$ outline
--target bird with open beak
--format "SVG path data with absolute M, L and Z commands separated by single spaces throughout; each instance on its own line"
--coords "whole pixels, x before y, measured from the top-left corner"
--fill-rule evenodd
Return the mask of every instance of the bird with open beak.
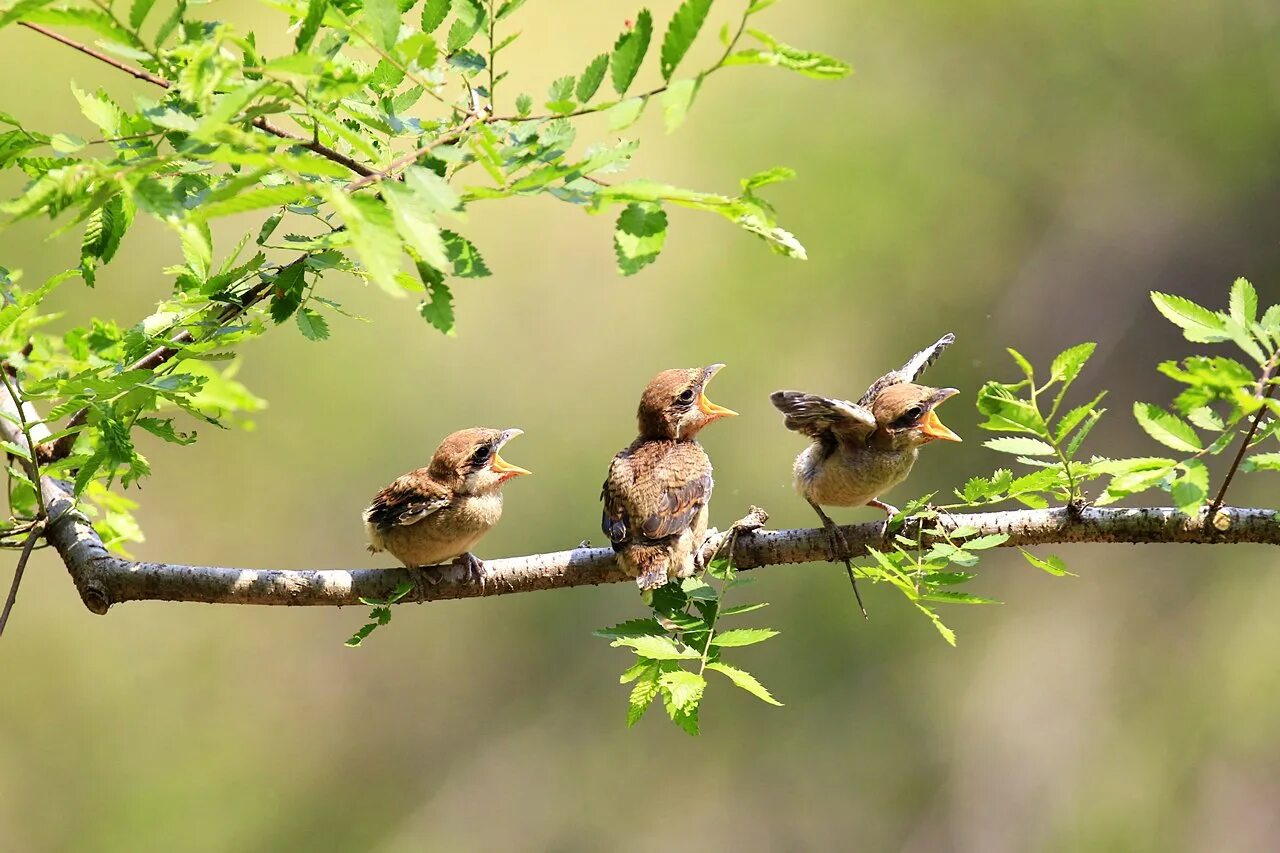
M 847 400 L 833 399 L 795 391 L 777 391 L 771 395 L 772 404 L 783 413 L 786 427 L 810 437 L 811 444 L 797 456 L 794 466 L 795 487 L 822 519 L 834 560 L 843 558 L 861 611 L 866 616 L 849 558 L 849 547 L 840 529 L 823 510 L 823 506 L 849 507 L 867 505 L 884 510 L 887 522 L 898 511 L 879 497 L 908 477 L 923 445 L 936 440 L 960 442 L 960 437 L 941 423 L 934 409 L 959 391 L 954 388 L 931 388 L 914 382 L 955 338 L 948 333 L 931 346 L 915 354 L 903 367 L 878 378 L 856 404 Z
M 473 578 L 484 581 L 484 565 L 470 550 L 500 520 L 503 504 L 501 486 L 509 479 L 531 473 L 502 459 L 498 452 L 509 440 L 523 433 L 518 429 L 470 428 L 450 434 L 437 447 L 428 466 L 403 475 L 379 492 L 363 514 L 372 554 L 386 550 L 410 568 L 445 564 L 451 561 L 466 567 Z
M 707 531 L 708 506 L 713 486 L 712 467 L 707 454 L 695 438 L 711 422 L 737 413 L 712 403 L 705 394 L 705 386 L 724 365 L 715 364 L 708 367 L 665 370 L 652 379 L 643 393 L 637 414 L 639 436 L 614 457 L 602 489 L 602 530 L 609 538 L 623 568 L 646 594 L 673 579 L 692 576 L 696 569 L 695 557 Z

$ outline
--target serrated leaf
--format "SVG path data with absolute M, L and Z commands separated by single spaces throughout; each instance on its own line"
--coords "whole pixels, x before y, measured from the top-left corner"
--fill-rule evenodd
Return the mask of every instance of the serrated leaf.
M 1179 296 L 1152 291 L 1151 298 L 1156 308 L 1169 320 L 1183 329 L 1186 338 L 1195 342 L 1216 342 L 1228 339 L 1224 320 L 1222 316 L 1187 299 Z
M 296 322 L 301 332 L 308 340 L 317 341 L 329 338 L 329 328 L 326 319 L 313 309 L 304 307 L 295 314 Z
M 668 26 L 660 52 L 660 69 L 664 80 L 670 81 L 675 69 L 686 54 L 699 32 L 711 7 L 711 0 L 685 0 L 677 10 Z
M 446 253 L 455 276 L 468 278 L 489 277 L 491 272 L 475 245 L 464 237 L 450 230 L 442 230 L 441 235 L 444 242 Z
M 440 229 L 433 220 L 433 211 L 426 199 L 405 184 L 396 182 L 387 182 L 381 193 L 392 213 L 396 229 L 407 245 L 415 251 L 422 259 L 432 266 L 442 270 L 451 268 Z
M 455 54 L 462 50 L 480 30 L 485 20 L 485 13 L 481 6 L 474 0 L 455 0 L 453 8 L 457 17 L 451 26 L 447 38 L 447 48 L 450 54 Z
M 609 108 L 606 112 L 610 131 L 621 131 L 632 125 L 640 116 L 648 101 L 648 97 L 636 97 L 621 101 Z
M 842 79 L 852 73 L 852 67 L 843 61 L 819 52 L 799 49 L 780 42 L 757 30 L 749 30 L 753 36 L 766 45 L 765 49 L 750 49 L 738 51 L 726 58 L 724 66 L 749 64 L 775 66 L 794 71 L 815 79 Z
M 1209 474 L 1207 467 L 1201 460 L 1193 459 L 1186 462 L 1181 466 L 1183 475 L 1173 483 L 1171 490 L 1172 499 L 1180 511 L 1189 516 L 1196 515 L 1208 498 Z
M 578 80 L 576 91 L 576 96 L 578 101 L 585 104 L 595 95 L 604 79 L 609 63 L 609 54 L 600 54 L 591 61 Z
M 386 291 L 398 296 L 401 291 L 395 276 L 399 272 L 402 249 L 392 214 L 383 202 L 368 196 L 353 196 L 332 185 L 322 186 L 326 198 L 346 223 L 350 241 L 369 277 Z
M 665 636 L 667 632 L 656 619 L 645 618 L 628 620 L 613 626 L 593 631 L 593 636 L 609 639 L 616 639 L 620 637 L 653 636 Z
M 1203 449 L 1202 441 L 1193 428 L 1180 418 L 1153 404 L 1138 402 L 1134 403 L 1134 414 L 1140 426 L 1154 439 L 1164 445 L 1176 450 L 1187 452 L 1193 452 Z
M 392 50 L 395 46 L 400 27 L 400 9 L 396 0 L 363 0 L 364 13 L 375 41 L 386 50 Z
M 215 218 L 267 207 L 274 207 L 296 203 L 313 197 L 316 191 L 314 187 L 306 184 L 285 184 L 272 187 L 262 187 L 244 192 L 226 199 L 203 204 L 191 211 L 194 217 L 205 221 Z
M 633 275 L 645 266 L 656 260 L 665 242 L 667 227 L 667 216 L 661 208 L 653 204 L 631 203 L 620 214 L 615 227 L 614 246 L 619 271 L 624 275 Z
M 715 635 L 712 639 L 711 645 L 721 647 L 734 647 L 750 645 L 762 642 L 778 634 L 776 630 L 759 628 L 744 628 L 740 629 L 733 629 Z
M 1243 328 L 1247 330 L 1256 319 L 1258 303 L 1257 293 L 1252 284 L 1246 278 L 1237 278 L 1234 282 L 1230 291 L 1229 308 L 1232 319 Z
M 615 42 L 611 58 L 611 71 L 613 87 L 619 96 L 624 95 L 635 78 L 650 43 L 652 32 L 652 15 L 648 9 L 642 9 L 638 15 L 634 26 L 624 31 Z
M 671 133 L 682 124 L 699 87 L 699 81 L 695 79 L 682 79 L 670 85 L 661 97 L 663 109 L 664 127 L 667 133 Z
M 516 106 L 518 115 L 521 117 L 527 116 L 531 112 L 533 101 L 531 96 L 526 93 L 522 93 L 516 97 Z
M 1240 470 L 1248 472 L 1267 470 L 1268 471 L 1280 471 L 1280 452 L 1258 453 L 1248 457 L 1242 462 Z
M 573 95 L 575 80 L 572 74 L 555 79 L 549 87 L 546 106 L 552 113 L 566 114 L 572 112 L 576 106 Z
M 1002 437 L 984 441 L 984 446 L 997 451 L 1016 455 L 1035 456 L 1054 456 L 1056 452 L 1053 446 L 1043 441 L 1027 437 Z
M 1074 346 L 1064 351 L 1054 358 L 1051 368 L 1051 378 L 1068 384 L 1075 379 L 1096 348 L 1096 343 L 1086 342 Z
M 445 283 L 441 273 L 426 263 L 418 262 L 416 268 L 427 291 L 428 298 L 419 304 L 419 314 L 432 326 L 446 335 L 453 335 L 455 320 L 452 291 Z
M 329 0 L 308 0 L 308 5 L 306 13 L 300 25 L 295 41 L 295 50 L 300 53 L 308 50 L 318 33 L 329 4 Z M 143 0 L 135 0 L 135 2 L 143 2 Z
M 643 715 L 653 700 L 661 691 L 658 680 L 660 672 L 659 665 L 649 660 L 646 667 L 646 671 L 638 677 L 639 679 L 629 695 L 629 703 L 627 717 L 627 727 L 633 726 Z
M 720 662 L 708 662 L 705 668 L 725 674 L 735 685 L 769 704 L 780 707 L 784 705 L 774 698 L 770 692 L 753 676 L 749 673 Z
M 430 33 L 437 29 L 444 20 L 448 13 L 451 5 L 451 0 L 426 0 L 422 13 L 421 22 L 421 28 L 424 33 Z
M 1041 558 L 1022 548 L 1018 548 L 1027 561 L 1033 566 L 1055 576 L 1065 576 L 1070 574 L 1063 560 L 1055 555 L 1051 555 L 1046 558 Z
M 300 305 L 306 289 L 305 266 L 299 262 L 287 266 L 280 270 L 272 284 L 272 294 L 269 306 L 269 312 L 273 321 L 279 325 L 292 316 Z
M 666 636 L 646 636 L 620 637 L 611 642 L 611 646 L 619 647 L 624 646 L 633 649 L 638 655 L 655 660 L 699 659 L 700 655 L 692 650 L 678 648 L 675 642 Z
M 699 674 L 686 670 L 679 669 L 664 673 L 659 677 L 659 683 L 669 696 L 672 704 L 680 711 L 687 712 L 699 703 L 704 692 L 706 683 L 704 678 Z

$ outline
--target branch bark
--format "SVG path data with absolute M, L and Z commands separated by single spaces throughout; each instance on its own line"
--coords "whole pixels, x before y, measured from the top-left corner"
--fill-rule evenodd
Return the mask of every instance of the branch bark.
M 114 604 L 145 600 L 264 605 L 319 606 L 359 605 L 361 598 L 387 599 L 403 582 L 413 586 L 403 602 L 437 601 L 630 581 L 617 565 L 611 548 L 585 548 L 487 561 L 489 576 L 484 585 L 471 580 L 465 568 L 281 570 L 196 566 L 128 560 L 109 554 L 88 520 L 75 509 L 68 484 L 46 477 L 42 484 L 51 519 L 44 534 L 63 559 L 87 608 L 102 615 Z M 1169 508 L 1107 509 L 1087 508 L 1075 516 L 1066 508 L 949 515 L 940 522 L 949 529 L 970 525 L 981 534 L 1008 533 L 1006 547 L 1089 542 L 1128 543 L 1256 543 L 1280 545 L 1280 521 L 1273 510 L 1224 508 L 1219 512 L 1231 521 L 1226 531 L 1206 530 L 1202 521 Z M 826 532 L 818 529 L 741 532 L 734 547 L 734 561 L 740 570 L 828 560 Z M 881 543 L 881 522 L 848 525 L 842 528 L 855 557 Z M 714 533 L 704 546 L 704 554 L 715 549 L 723 537 Z

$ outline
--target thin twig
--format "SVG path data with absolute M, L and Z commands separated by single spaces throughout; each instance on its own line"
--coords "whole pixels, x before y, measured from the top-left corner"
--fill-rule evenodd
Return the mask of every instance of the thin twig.
M 1276 386 L 1270 382 L 1271 376 L 1277 365 L 1277 360 L 1280 356 L 1280 351 L 1269 359 L 1257 384 L 1258 397 L 1262 403 L 1256 413 L 1218 492 L 1205 517 L 1206 528 L 1215 529 L 1215 518 L 1224 501 L 1231 482 L 1245 455 L 1256 432 L 1269 410 L 1265 403 L 1274 394 Z
M 419 148 L 395 160 L 384 169 L 370 173 L 348 184 L 345 191 L 353 193 L 365 187 L 382 181 L 409 167 L 436 148 L 446 144 L 451 144 L 459 140 L 473 125 L 483 120 L 474 114 L 467 117 L 455 130 L 437 137 Z
M 3 610 L 0 614 L 0 635 L 2 635 L 16 600 L 20 584 L 27 564 L 35 544 L 41 533 L 41 526 L 35 526 L 30 532 L 27 537 L 15 568 L 15 572 Z

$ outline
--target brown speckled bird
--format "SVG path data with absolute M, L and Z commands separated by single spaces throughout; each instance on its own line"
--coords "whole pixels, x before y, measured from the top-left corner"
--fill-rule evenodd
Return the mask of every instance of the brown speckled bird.
M 930 388 L 913 382 L 955 338 L 948 333 L 932 345 L 916 354 L 901 368 L 877 379 L 856 404 L 846 400 L 832 399 L 795 391 L 778 391 L 771 395 L 772 404 L 784 414 L 786 427 L 809 437 L 813 442 L 795 459 L 795 487 L 817 512 L 827 532 L 833 560 L 842 555 L 861 609 L 862 603 L 848 556 L 849 548 L 839 528 L 820 507 L 874 506 L 886 512 L 886 523 L 898 510 L 878 498 L 908 477 L 922 446 L 934 440 L 961 441 L 960 437 L 942 424 L 934 408 L 959 391 L 953 388 Z
M 509 479 L 531 473 L 502 459 L 497 452 L 505 443 L 523 432 L 517 429 L 470 428 L 450 434 L 437 447 L 428 466 L 401 476 L 377 494 L 363 514 L 372 554 L 386 550 L 410 568 L 444 564 L 456 559 L 477 579 L 484 580 L 484 564 L 469 551 L 501 518 L 503 500 L 500 486 Z
M 724 365 L 716 364 L 705 368 L 675 369 L 660 372 L 645 388 L 637 414 L 639 434 L 633 443 L 614 457 L 602 489 L 603 510 L 602 528 L 617 553 L 619 563 L 646 593 L 673 579 L 691 576 L 695 570 L 695 552 L 705 536 L 709 502 L 713 486 L 711 462 L 696 438 L 699 431 L 714 420 L 737 413 L 708 401 L 703 389 Z

